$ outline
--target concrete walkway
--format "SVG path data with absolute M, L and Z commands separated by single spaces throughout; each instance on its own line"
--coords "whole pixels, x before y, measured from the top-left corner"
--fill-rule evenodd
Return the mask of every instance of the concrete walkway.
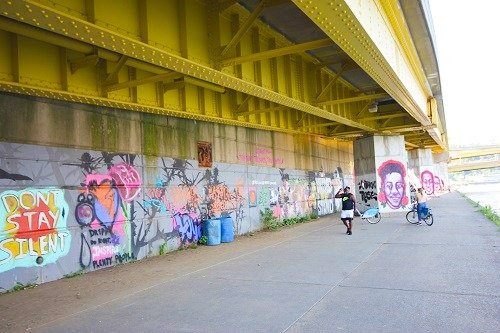
M 261 232 L 253 236 L 239 237 L 235 242 L 214 247 L 199 247 L 42 285 L 32 289 L 0 296 L 0 331 L 71 332 L 377 332 L 500 332 L 500 294 L 499 235 L 498 228 L 487 220 L 456 192 L 431 200 L 435 221 L 432 227 L 407 224 L 403 214 L 384 216 L 378 225 L 370 225 L 356 218 L 352 236 L 347 236 L 337 216 L 272 232 Z

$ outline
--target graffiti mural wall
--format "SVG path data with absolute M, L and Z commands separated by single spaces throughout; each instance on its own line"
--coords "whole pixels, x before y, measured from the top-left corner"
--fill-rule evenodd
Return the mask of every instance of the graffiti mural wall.
M 174 250 L 197 242 L 201 235 L 202 221 L 211 217 L 224 215 L 232 218 L 236 235 L 260 229 L 260 211 L 269 207 L 279 219 L 302 216 L 313 213 L 325 215 L 337 212 L 333 194 L 343 185 L 352 185 L 350 179 L 345 179 L 340 167 L 331 173 L 298 171 L 264 166 L 214 162 L 210 168 L 199 166 L 196 159 L 191 160 L 65 148 L 60 148 L 8 143 L 0 143 L 0 291 L 8 290 L 16 283 L 40 283 L 60 278 L 68 274 L 91 271 Z
M 66 227 L 68 215 L 68 205 L 65 200 L 63 191 L 58 189 L 42 189 L 28 188 L 20 191 L 11 190 L 0 193 L 0 273 L 11 270 L 16 267 L 24 267 L 41 266 L 51 263 L 68 254 L 71 244 L 71 236 Z
M 360 211 L 364 211 L 370 208 L 377 207 L 377 195 L 378 191 L 377 186 L 377 182 L 375 174 L 366 174 L 356 179 L 356 189 L 358 194 L 357 199 L 357 207 Z

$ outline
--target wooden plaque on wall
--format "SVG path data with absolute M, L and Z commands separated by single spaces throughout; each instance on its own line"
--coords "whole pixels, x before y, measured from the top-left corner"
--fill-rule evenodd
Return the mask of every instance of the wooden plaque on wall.
M 202 141 L 198 141 L 198 166 L 201 167 L 212 167 L 212 148 L 211 143 Z

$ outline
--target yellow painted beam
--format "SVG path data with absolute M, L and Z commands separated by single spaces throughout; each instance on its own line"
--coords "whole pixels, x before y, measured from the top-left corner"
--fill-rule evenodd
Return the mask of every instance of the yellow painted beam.
M 346 62 L 344 63 L 343 63 L 339 72 L 334 75 L 321 91 L 316 98 L 317 101 L 319 101 L 326 97 L 327 92 L 330 91 L 330 90 L 332 86 L 344 72 L 347 67 L 348 63 Z
M 182 80 L 178 81 L 176 81 L 165 83 L 162 85 L 162 89 L 164 93 L 170 90 L 177 90 L 185 88 L 185 82 Z
M 244 99 L 241 104 L 240 103 L 235 111 L 236 113 L 240 113 L 244 110 L 248 109 L 248 101 L 254 96 L 248 95 Z
M 119 71 L 122 69 L 126 62 L 128 58 L 127 56 L 123 55 L 122 55 L 119 60 L 110 73 L 109 72 L 104 82 L 105 85 L 114 82 L 118 81 L 118 80 L 117 76 Z
M 420 86 L 428 96 L 433 95 L 423 69 L 424 68 L 421 62 L 417 51 L 412 39 L 412 37 L 407 27 L 404 16 L 401 12 L 401 8 L 399 0 L 384 0 L 379 3 L 387 14 L 387 17 L 390 22 L 394 32 L 396 35 L 395 37 L 399 42 L 409 62 L 409 65 L 418 81 Z
M 359 118 L 365 121 L 370 120 L 374 120 L 391 119 L 405 117 L 406 117 L 410 116 L 406 113 L 396 113 L 398 114 L 384 115 L 378 115 L 369 117 L 365 117 Z
M 237 64 L 254 61 L 258 61 L 281 56 L 298 53 L 327 46 L 333 45 L 332 41 L 328 39 L 321 39 L 323 40 L 318 40 L 284 47 L 272 50 L 264 51 L 244 56 L 225 59 L 221 61 L 221 66 L 224 67 Z
M 372 132 L 374 128 L 344 114 L 336 114 L 255 84 L 209 67 L 198 62 L 184 58 L 168 50 L 143 43 L 139 40 L 110 30 L 86 21 L 67 12 L 63 12 L 37 2 L 25 0 L 25 1 L 0 2 L 0 14 L 19 22 L 26 22 L 51 32 L 45 32 L 51 39 L 56 32 L 57 41 L 61 41 L 60 37 L 70 37 L 75 47 L 85 46 L 86 50 L 81 52 L 89 55 L 97 46 L 99 57 L 101 52 L 111 59 L 108 60 L 118 62 L 120 54 L 125 55 L 129 58 L 126 64 L 135 62 L 133 67 L 140 69 L 139 65 L 147 65 L 152 67 L 151 72 L 163 73 L 167 69 L 189 76 L 266 100 L 295 110 L 340 123 Z M 19 23 L 23 28 L 27 25 Z M 35 89 L 31 87 L 27 91 Z
M 354 97 L 339 99 L 329 101 L 319 102 L 316 105 L 318 106 L 333 105 L 349 103 L 362 101 L 379 99 L 380 98 L 388 97 L 390 96 L 385 93 L 381 93 L 379 94 L 363 95 Z
M 435 125 L 429 125 L 423 126 L 419 124 L 403 124 L 405 125 L 400 125 L 388 127 L 383 127 L 379 128 L 379 131 L 389 131 L 397 133 L 411 132 L 415 131 L 424 130 L 430 129 L 435 127 Z
M 253 115 L 258 114 L 264 113 L 273 112 L 283 111 L 287 109 L 286 107 L 282 106 L 277 106 L 279 107 L 274 107 L 259 109 L 243 112 L 238 113 L 237 115 L 238 117 L 243 116 Z
M 59 63 L 60 69 L 60 78 L 62 89 L 62 90 L 67 91 L 68 89 L 68 80 L 67 59 L 67 50 L 63 48 L 59 48 L 59 59 L 60 65 Z
M 219 12 L 222 12 L 231 7 L 237 3 L 237 0 L 219 0 L 218 3 L 218 8 Z
M 469 163 L 458 165 L 448 165 L 448 172 L 458 172 L 470 170 L 486 169 L 491 168 L 496 168 L 500 167 L 500 161 L 495 161 L 479 162 L 473 163 Z
M 13 78 L 15 82 L 19 82 L 20 80 L 20 72 L 19 51 L 19 39 L 17 35 L 13 34 L 11 34 L 11 65 L 12 70 Z
M 73 74 L 79 69 L 91 66 L 92 67 L 96 66 L 100 58 L 96 55 L 89 55 L 79 58 L 70 61 L 70 65 L 71 73 Z
M 185 76 L 183 79 L 185 83 L 187 83 L 200 87 L 210 90 L 220 93 L 224 93 L 227 91 L 224 87 L 205 81 L 196 78 Z
M 331 133 L 330 137 L 354 137 L 361 136 L 365 134 L 365 132 L 358 130 L 350 130 L 352 131 L 348 131 Z
M 136 80 L 125 82 L 109 85 L 104 86 L 103 89 L 107 92 L 129 88 L 139 86 L 145 84 L 156 82 L 173 80 L 174 79 L 182 77 L 183 75 L 179 73 L 170 71 L 165 73 L 144 78 Z
M 500 154 L 500 147 L 474 147 L 476 148 L 464 149 L 450 150 L 450 155 L 452 160 L 455 159 L 459 159 L 463 158 L 480 156 L 496 154 Z
M 405 146 L 407 146 L 413 148 L 418 148 L 421 146 L 408 142 L 409 141 L 405 141 Z
M 112 52 L 68 37 L 22 23 L 0 16 L 0 30 L 11 32 L 15 34 L 27 37 L 81 53 L 89 55 L 93 55 L 97 48 L 97 57 L 114 62 L 118 62 L 121 55 L 116 52 Z M 125 65 L 157 74 L 165 72 L 164 68 L 140 60 L 128 58 Z M 0 8 L 2 7 L 2 3 L 0 3 Z
M 298 127 L 298 129 L 307 129 L 317 127 L 325 127 L 329 126 L 338 125 L 338 123 L 334 122 L 329 122 L 327 123 L 321 123 Z
M 265 7 L 266 1 L 262 0 L 260 2 L 254 10 L 250 15 L 245 21 L 237 32 L 223 50 L 220 56 L 222 57 L 235 45 L 240 41 L 243 36 L 249 29 L 255 21 L 260 15 L 263 11 Z
M 350 0 L 317 0 L 313 2 L 305 0 L 292 0 L 300 9 L 341 48 L 415 119 L 425 126 L 432 124 L 427 112 L 429 97 L 427 87 L 423 86 L 410 62 L 408 51 L 401 46 L 394 29 L 408 29 L 402 26 L 393 27 L 388 19 L 381 0 L 354 1 Z M 442 136 L 434 129 L 430 129 L 429 133 L 437 143 L 446 149 Z M 393 15 L 402 15 L 402 11 L 397 11 Z

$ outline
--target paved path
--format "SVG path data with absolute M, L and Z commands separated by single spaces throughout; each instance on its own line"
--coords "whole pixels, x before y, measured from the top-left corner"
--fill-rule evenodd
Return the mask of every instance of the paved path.
M 377 332 L 500 332 L 500 294 L 499 235 L 498 228 L 488 221 L 458 194 L 452 192 L 430 202 L 436 220 L 432 227 L 405 224 L 403 214 L 385 216 L 378 225 L 369 225 L 356 219 L 352 237 L 345 235 L 345 229 L 335 216 L 273 232 L 260 232 L 251 237 L 239 237 L 235 242 L 214 247 L 199 247 L 42 285 L 34 289 L 0 296 L 0 331 L 71 332 Z

